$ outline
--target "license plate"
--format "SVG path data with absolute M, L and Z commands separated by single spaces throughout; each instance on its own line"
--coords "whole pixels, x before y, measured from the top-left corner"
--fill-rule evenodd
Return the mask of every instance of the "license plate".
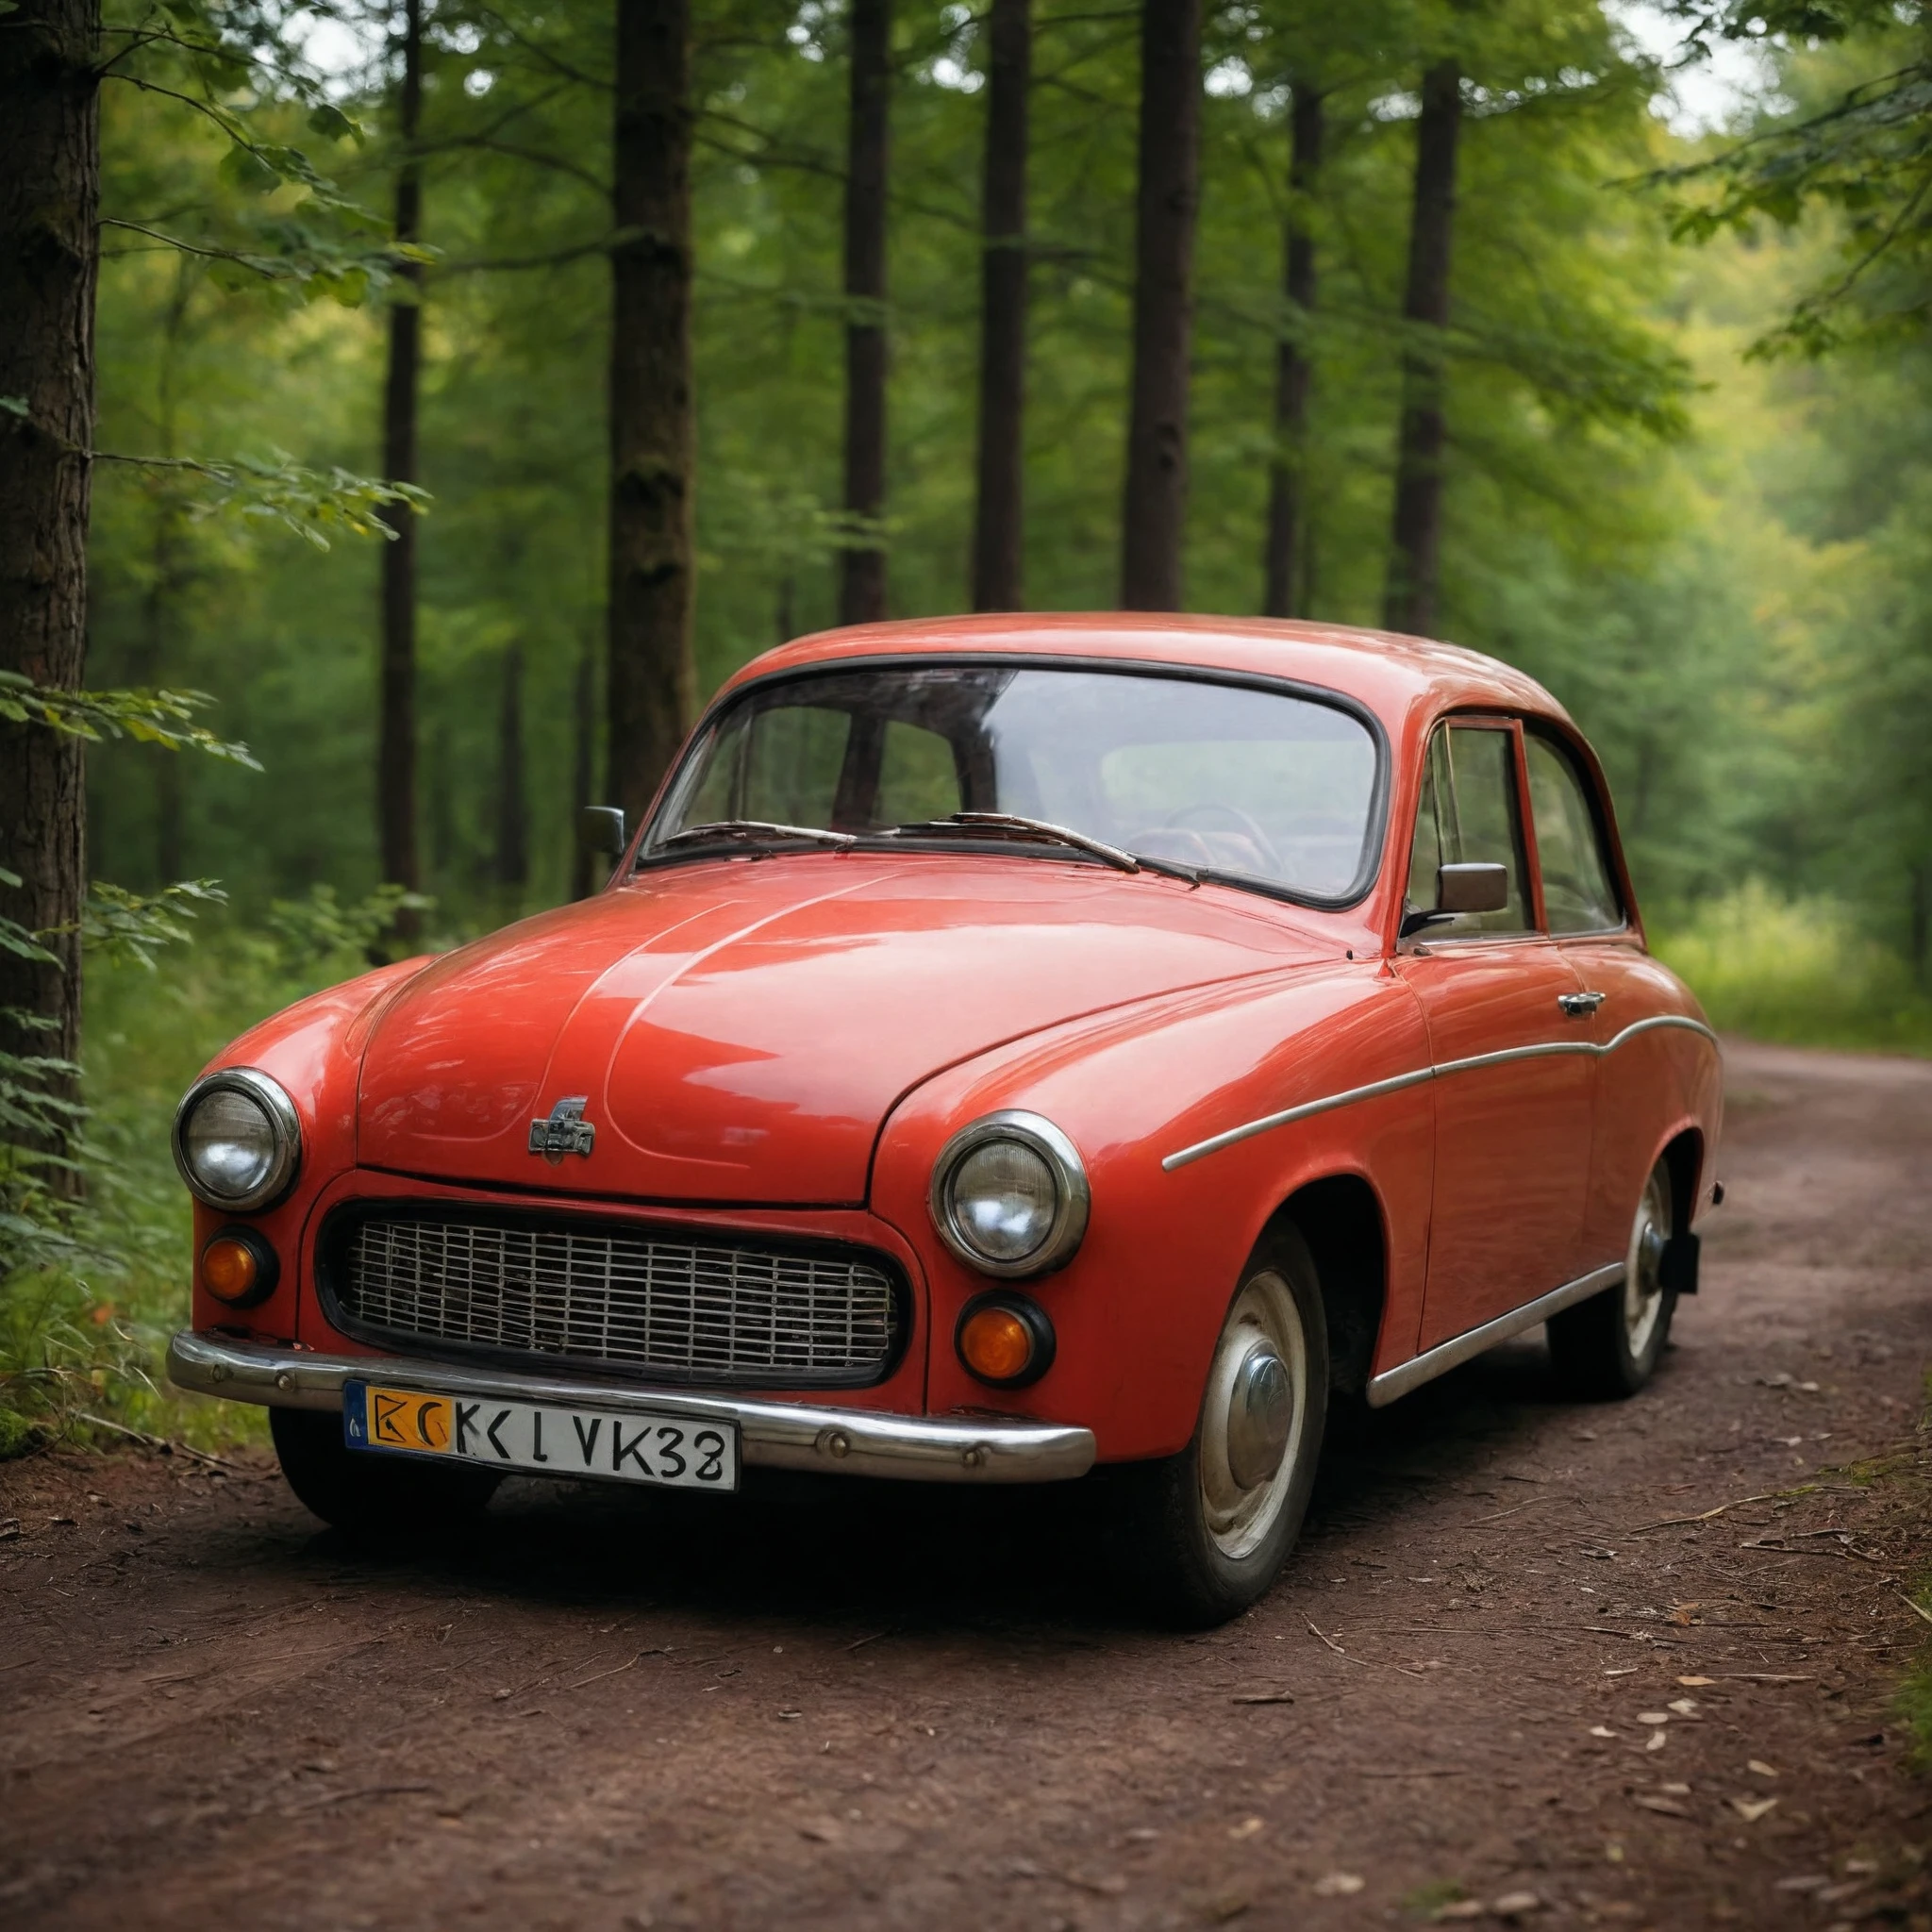
M 343 1423 L 346 1442 L 353 1450 L 452 1458 L 501 1469 L 560 1477 L 585 1477 L 725 1491 L 738 1489 L 739 1449 L 737 1425 L 641 1411 L 617 1412 L 579 1407 L 447 1395 L 350 1380 L 344 1387 Z

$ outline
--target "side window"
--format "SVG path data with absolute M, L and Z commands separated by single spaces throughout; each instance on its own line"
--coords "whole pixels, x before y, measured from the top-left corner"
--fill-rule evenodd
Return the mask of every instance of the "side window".
M 1526 733 L 1525 752 L 1547 924 L 1553 934 L 1610 930 L 1622 924 L 1624 915 L 1584 781 L 1567 754 L 1549 741 Z
M 1489 913 L 1459 915 L 1430 929 L 1437 936 L 1522 932 L 1531 930 L 1527 879 L 1516 778 L 1513 731 L 1490 726 L 1452 724 L 1439 727 L 1429 744 L 1410 861 L 1407 899 L 1411 909 L 1429 910 L 1437 906 L 1437 870 L 1441 865 L 1462 862 L 1499 862 L 1507 868 L 1510 893 L 1506 907 Z

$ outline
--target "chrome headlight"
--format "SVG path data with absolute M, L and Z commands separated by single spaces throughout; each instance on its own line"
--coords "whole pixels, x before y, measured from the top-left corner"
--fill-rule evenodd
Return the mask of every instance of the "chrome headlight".
M 1088 1224 L 1091 1192 L 1078 1152 L 1066 1135 L 1042 1117 L 1024 1111 L 1000 1111 L 974 1123 L 951 1137 L 935 1164 L 928 1201 L 938 1231 L 957 1255 L 980 1273 L 1012 1278 L 1042 1274 L 1065 1264 L 1077 1249 Z
M 292 1102 L 280 1085 L 258 1070 L 231 1067 L 204 1077 L 191 1088 L 176 1112 L 172 1137 L 175 1164 L 191 1192 L 203 1204 L 225 1212 L 249 1212 L 269 1207 L 289 1190 L 301 1160 L 299 1122 Z

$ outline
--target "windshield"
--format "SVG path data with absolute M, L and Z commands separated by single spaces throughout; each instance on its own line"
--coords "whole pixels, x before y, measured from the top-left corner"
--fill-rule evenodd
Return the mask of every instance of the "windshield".
M 938 661 L 924 665 L 841 668 L 751 688 L 711 724 L 681 773 L 642 849 L 644 858 L 679 838 L 681 854 L 704 849 L 695 828 L 734 821 L 780 838 L 788 830 L 944 841 L 953 813 L 1003 813 L 1049 823 L 1139 857 L 1319 899 L 1342 900 L 1360 889 L 1373 858 L 1378 750 L 1367 725 L 1341 706 L 1274 690 L 1167 675 Z

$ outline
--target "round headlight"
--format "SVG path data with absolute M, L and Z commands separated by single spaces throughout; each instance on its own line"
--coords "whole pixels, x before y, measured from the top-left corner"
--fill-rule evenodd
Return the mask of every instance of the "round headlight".
M 948 1141 L 934 1168 L 930 1202 L 936 1226 L 954 1252 L 979 1272 L 1011 1278 L 1041 1274 L 1065 1264 L 1079 1245 L 1089 1216 L 1089 1188 L 1077 1150 L 1063 1133 L 1038 1114 L 1005 1110 L 972 1124 Z
M 177 1110 L 173 1138 L 176 1166 L 192 1193 L 206 1206 L 243 1213 L 268 1207 L 284 1194 L 299 1167 L 300 1126 L 291 1101 L 278 1083 L 253 1069 L 225 1069 L 194 1084 Z

